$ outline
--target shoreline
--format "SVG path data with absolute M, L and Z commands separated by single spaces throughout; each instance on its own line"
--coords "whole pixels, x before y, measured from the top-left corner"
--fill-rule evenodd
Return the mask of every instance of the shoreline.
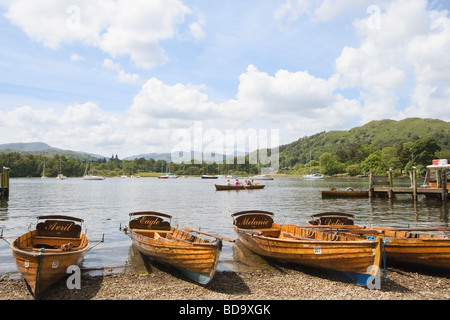
M 276 265 L 271 270 L 247 271 L 223 271 L 217 272 L 209 284 L 203 286 L 189 280 L 176 270 L 169 267 L 159 266 L 152 263 L 146 265 L 145 269 L 138 270 L 133 267 L 127 266 L 117 273 L 111 272 L 93 276 L 88 271 L 82 270 L 81 281 L 81 289 L 68 289 L 64 279 L 50 287 L 42 296 L 40 300 L 200 300 L 226 300 L 230 301 L 261 300 L 281 300 L 286 301 L 313 300 L 450 300 L 450 276 L 445 276 L 422 273 L 411 270 L 387 267 L 387 281 L 381 280 L 381 289 L 371 289 L 340 281 L 319 270 L 296 266 Z M 35 300 L 29 292 L 23 279 L 9 279 L 0 277 L 0 300 Z

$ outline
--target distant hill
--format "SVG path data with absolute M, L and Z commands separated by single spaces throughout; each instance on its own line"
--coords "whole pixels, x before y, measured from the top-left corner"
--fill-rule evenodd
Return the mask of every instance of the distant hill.
M 342 148 L 348 148 L 353 145 L 358 144 L 363 145 L 367 144 L 379 149 L 390 146 L 395 146 L 401 143 L 418 140 L 427 137 L 435 137 L 439 145 L 445 150 L 450 150 L 450 123 L 440 120 L 416 118 L 410 118 L 399 121 L 389 120 L 372 121 L 360 127 L 356 127 L 347 131 L 336 131 L 322 132 L 308 137 L 304 137 L 294 142 L 279 147 L 280 157 L 280 166 L 287 166 L 293 165 L 298 162 L 304 163 L 309 162 L 309 155 L 312 154 L 312 159 L 317 160 L 323 152 L 328 152 L 333 153 Z
M 57 154 L 81 160 L 95 160 L 106 157 L 87 153 L 86 152 L 78 151 L 65 150 L 52 147 L 46 143 L 40 142 L 32 142 L 30 143 L 16 143 L 0 144 L 0 154 L 3 153 L 15 152 L 24 153 L 30 153 L 36 155 L 40 155 L 50 157 L 52 157 Z

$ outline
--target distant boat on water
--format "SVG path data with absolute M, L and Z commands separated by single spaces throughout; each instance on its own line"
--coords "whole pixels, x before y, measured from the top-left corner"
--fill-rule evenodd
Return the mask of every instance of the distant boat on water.
M 303 176 L 304 179 L 308 179 L 313 180 L 322 179 L 323 177 L 322 175 L 316 172 L 312 172 L 311 167 L 311 150 L 310 152 L 310 174 L 306 175 Z
M 83 180 L 103 180 L 106 179 L 102 176 L 91 174 L 93 173 L 88 174 L 89 164 L 87 164 L 84 175 L 83 176 Z M 91 169 L 92 171 L 92 168 Z
M 63 180 L 67 178 L 67 177 L 62 174 L 61 163 L 61 157 L 60 159 L 59 172 L 61 172 L 57 175 L 56 179 L 59 180 Z
M 251 177 L 252 180 L 274 180 L 274 178 L 270 176 L 266 175 L 259 175 Z

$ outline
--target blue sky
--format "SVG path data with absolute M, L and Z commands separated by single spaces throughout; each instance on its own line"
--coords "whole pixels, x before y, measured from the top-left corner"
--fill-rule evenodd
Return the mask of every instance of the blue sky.
M 194 128 L 200 124 L 203 130 L 216 133 L 216 141 L 248 133 L 239 130 L 262 130 L 279 133 L 279 138 L 268 145 L 289 143 L 303 136 L 331 130 L 347 130 L 373 120 L 421 117 L 450 121 L 450 22 L 448 1 L 404 0 L 281 0 L 215 1 L 193 0 L 106 0 L 98 1 L 78 0 L 0 0 L 0 143 L 43 141 L 57 148 L 77 150 L 104 155 L 118 154 L 120 158 L 149 152 L 170 152 L 180 147 L 179 133 L 184 133 L 183 143 L 191 142 Z M 211 137 L 203 133 L 204 144 Z

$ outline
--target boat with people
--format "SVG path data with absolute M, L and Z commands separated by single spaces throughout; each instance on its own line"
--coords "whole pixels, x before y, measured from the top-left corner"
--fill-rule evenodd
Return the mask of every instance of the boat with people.
M 262 189 L 266 186 L 265 185 L 257 183 L 253 183 L 255 182 L 249 180 L 245 180 L 244 183 L 241 183 L 238 178 L 233 185 L 230 181 L 231 180 L 227 180 L 227 184 L 223 185 L 221 185 L 215 184 L 216 191 L 235 190 L 247 190 Z
M 379 237 L 386 243 L 384 247 L 388 264 L 395 264 L 406 265 L 420 269 L 424 269 L 438 271 L 450 274 L 450 227 L 419 227 L 413 228 L 409 227 L 367 227 L 354 224 L 354 214 L 338 212 L 327 212 L 313 215 L 310 224 L 322 229 L 332 227 L 337 234 L 341 234 L 349 237 L 373 236 Z
M 248 210 L 232 214 L 234 229 L 241 243 L 255 253 L 264 257 L 290 263 L 322 269 L 336 275 L 343 280 L 364 286 L 368 284 L 379 272 L 381 257 L 381 241 L 377 238 L 357 237 L 341 235 L 337 235 L 333 232 L 325 231 L 307 226 L 302 226 L 291 224 L 282 225 L 274 222 L 274 213 L 260 210 Z
M 50 215 L 46 216 L 38 216 L 37 221 L 36 228 L 25 233 L 14 239 L 10 244 L 17 267 L 24 279 L 30 292 L 36 299 L 40 298 L 42 293 L 53 284 L 65 277 L 69 266 L 75 266 L 80 264 L 89 248 L 90 242 L 86 234 L 82 232 L 83 219 L 61 215 Z
M 169 215 L 153 211 L 142 211 L 129 213 L 129 222 L 128 227 L 124 230 L 130 237 L 135 247 L 145 256 L 155 261 L 175 267 L 192 280 L 204 285 L 210 282 L 214 275 L 217 267 L 222 246 L 222 237 L 210 235 L 214 239 L 205 239 L 188 232 L 180 230 L 170 225 L 172 217 Z
M 262 189 L 266 186 L 264 185 L 259 184 L 255 185 L 243 185 L 245 184 L 239 185 L 219 185 L 217 184 L 215 185 L 216 191 L 236 190 L 249 190 Z

